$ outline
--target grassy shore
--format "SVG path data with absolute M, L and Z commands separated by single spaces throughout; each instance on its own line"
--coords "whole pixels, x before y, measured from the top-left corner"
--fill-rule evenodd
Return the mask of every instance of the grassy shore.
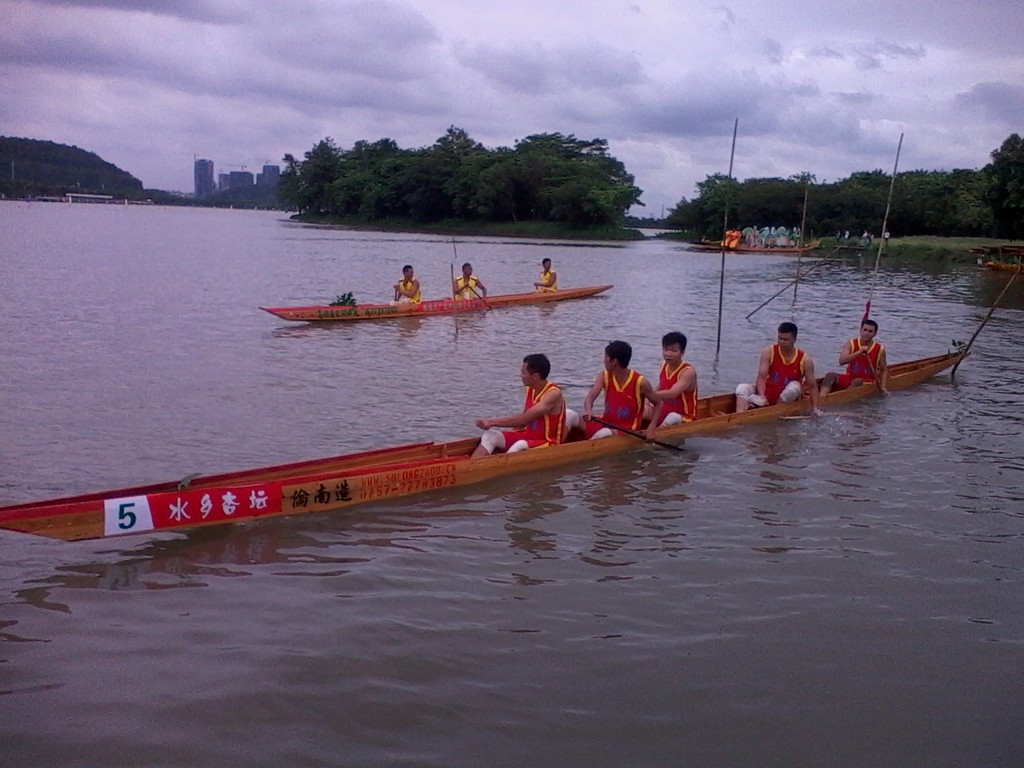
M 499 223 L 452 221 L 445 221 L 428 224 L 411 222 L 407 220 L 375 220 L 371 221 L 348 218 L 320 217 L 304 215 L 293 215 L 291 220 L 318 225 L 372 231 L 417 233 L 450 236 L 481 236 L 568 240 L 611 241 L 624 241 L 645 239 L 643 233 L 638 230 L 624 227 L 615 227 L 574 230 L 558 224 L 549 222 L 513 222 Z
M 972 248 L 990 247 L 1012 245 L 1024 245 L 1021 241 L 1011 241 L 988 238 L 912 236 L 891 239 L 883 253 L 884 260 L 956 264 L 975 264 L 981 254 L 970 252 Z M 832 249 L 836 247 L 854 249 L 857 240 L 838 241 L 834 238 L 826 238 L 822 243 L 821 249 Z M 864 250 L 876 253 L 878 248 L 878 240 Z

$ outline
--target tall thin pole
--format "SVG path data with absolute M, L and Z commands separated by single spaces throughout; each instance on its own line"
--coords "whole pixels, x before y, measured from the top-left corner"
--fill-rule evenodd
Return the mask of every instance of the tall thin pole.
M 720 288 L 719 292 L 718 319 L 716 342 L 716 356 L 718 355 L 720 348 L 724 294 L 725 250 L 725 234 L 728 230 L 729 208 L 729 197 L 731 186 L 735 148 L 738 126 L 738 117 L 734 122 L 734 127 L 727 182 L 725 207 L 723 218 L 723 232 L 721 246 Z
M 800 233 L 798 241 L 798 248 L 802 249 L 804 242 L 804 236 L 809 185 L 809 178 L 805 182 L 805 191 L 803 203 L 802 216 L 800 228 Z M 793 304 L 795 305 L 801 272 L 802 250 L 798 251 L 796 279 L 794 283 L 794 287 Z
M 966 345 L 958 353 L 962 356 L 953 367 L 950 378 L 953 382 L 958 367 L 962 361 L 967 355 L 976 339 L 993 314 L 1012 284 L 1024 269 L 1024 267 L 1019 267 L 1012 275 L 994 302 L 983 320 Z
M 897 173 L 899 158 L 904 134 L 901 133 L 896 154 L 883 221 L 881 235 L 879 239 L 879 248 L 876 256 L 876 260 L 867 302 L 861 323 L 869 319 L 870 313 L 871 303 L 879 269 L 881 255 L 887 241 L 886 235 L 888 218 L 890 211 L 893 190 Z

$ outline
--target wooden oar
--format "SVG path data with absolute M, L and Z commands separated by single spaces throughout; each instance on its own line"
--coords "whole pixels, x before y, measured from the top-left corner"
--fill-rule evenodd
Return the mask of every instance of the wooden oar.
M 486 298 L 482 295 L 472 286 L 467 283 L 467 285 L 473 293 L 475 295 L 482 301 L 486 309 L 491 310 L 492 306 L 487 302 Z
M 683 447 L 656 440 L 648 440 L 645 434 L 621 427 L 605 420 L 595 416 L 591 416 L 591 420 L 601 424 L 606 427 L 640 439 L 658 446 L 677 451 L 681 451 L 685 450 Z
M 953 381 L 957 370 L 960 364 L 966 357 L 971 347 L 983 328 L 987 323 L 1012 284 L 1021 273 L 1021 269 L 1013 272 L 1010 278 L 997 298 L 989 310 L 982 322 L 972 336 L 967 344 L 960 352 L 961 357 L 953 367 L 951 373 L 951 381 Z

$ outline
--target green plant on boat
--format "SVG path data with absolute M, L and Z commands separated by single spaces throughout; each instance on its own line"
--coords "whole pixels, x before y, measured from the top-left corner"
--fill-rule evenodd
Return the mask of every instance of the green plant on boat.
M 356 306 L 356 301 L 352 292 L 346 292 L 336 296 L 334 301 L 330 302 L 329 306 Z

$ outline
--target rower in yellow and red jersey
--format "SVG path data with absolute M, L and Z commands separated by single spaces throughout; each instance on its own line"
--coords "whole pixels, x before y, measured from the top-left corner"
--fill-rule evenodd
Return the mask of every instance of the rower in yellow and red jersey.
M 880 393 L 884 395 L 888 393 L 888 371 L 884 346 L 875 340 L 878 329 L 877 321 L 865 319 L 861 324 L 859 337 L 848 341 L 842 349 L 839 358 L 839 364 L 847 366 L 845 373 L 838 374 L 830 372 L 824 376 L 820 390 L 819 396 L 823 398 L 831 391 L 837 391 L 864 384 L 877 384 Z
M 486 298 L 487 294 L 487 289 L 481 280 L 473 274 L 473 269 L 471 264 L 468 262 L 462 265 L 462 274 L 453 282 L 453 295 L 456 300 L 469 300 L 479 298 Z
M 414 277 L 414 271 L 412 265 L 405 265 L 402 270 L 402 277 L 394 286 L 394 301 L 397 303 L 413 303 L 418 305 L 422 300 L 419 280 Z
M 557 273 L 553 271 L 551 258 L 544 258 L 541 263 L 542 269 L 539 282 L 534 282 L 534 287 L 537 292 L 557 292 Z
M 657 403 L 648 403 L 646 417 L 649 423 L 647 432 L 648 438 L 653 439 L 655 430 L 658 426 L 665 426 L 694 421 L 697 417 L 696 413 L 698 396 L 697 377 L 696 372 L 692 365 L 682 359 L 687 343 L 686 335 L 674 330 L 664 335 L 662 339 L 662 348 L 663 362 L 660 370 L 657 394 L 665 399 Z
M 743 413 L 749 406 L 762 407 L 779 403 L 794 403 L 806 393 L 809 397 L 812 415 L 820 415 L 818 388 L 814 373 L 814 365 L 810 356 L 796 346 L 798 328 L 793 322 L 783 322 L 778 327 L 776 344 L 765 347 L 760 354 L 757 376 L 754 384 L 742 383 L 736 387 L 736 413 Z
M 522 413 L 506 417 L 477 419 L 474 424 L 485 431 L 471 456 L 473 458 L 491 454 L 497 450 L 510 453 L 557 444 L 564 441 L 567 430 L 566 424 L 567 412 L 563 396 L 558 386 L 546 379 L 550 374 L 550 362 L 544 354 L 531 354 L 524 357 L 521 369 L 521 380 L 526 388 L 526 399 Z M 503 431 L 498 427 L 510 427 L 519 429 Z
M 597 376 L 585 399 L 583 410 L 584 431 L 587 439 L 599 439 L 613 435 L 615 430 L 638 431 L 641 425 L 644 412 L 644 402 L 648 400 L 654 402 L 660 399 L 647 379 L 628 367 L 632 352 L 630 345 L 623 341 L 613 341 L 606 346 L 604 356 L 604 368 Z M 595 401 L 604 392 L 604 412 L 600 421 L 594 419 L 592 412 Z

